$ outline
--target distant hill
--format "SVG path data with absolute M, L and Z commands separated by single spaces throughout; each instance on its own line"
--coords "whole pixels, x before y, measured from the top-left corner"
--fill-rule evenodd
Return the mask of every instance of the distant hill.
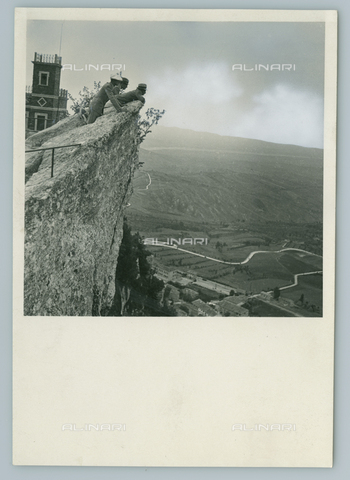
M 205 132 L 201 132 L 173 127 L 168 127 L 156 126 L 143 142 L 142 147 L 147 150 L 160 149 L 191 149 L 240 152 L 247 153 L 262 153 L 266 154 L 296 156 L 303 158 L 317 159 L 322 158 L 322 154 L 323 150 L 315 148 L 308 148 L 295 145 L 287 145 L 237 137 L 226 136 Z
M 138 173 L 134 182 L 134 193 L 130 202 L 129 212 L 134 216 L 139 214 L 152 218 L 191 222 L 234 222 L 242 220 L 249 222 L 273 221 L 280 222 L 322 222 L 323 150 L 292 145 L 284 145 L 242 138 L 228 137 L 202 132 L 157 126 L 144 142 L 140 151 L 140 161 L 145 163 Z M 146 190 L 150 177 L 151 183 Z

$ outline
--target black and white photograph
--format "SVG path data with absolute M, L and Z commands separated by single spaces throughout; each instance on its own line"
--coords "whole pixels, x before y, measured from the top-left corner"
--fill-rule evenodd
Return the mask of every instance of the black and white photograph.
M 86 21 L 28 20 L 26 37 L 26 121 L 24 315 L 102 316 L 323 317 L 323 225 L 325 22 L 208 22 Z
M 15 58 L 13 206 L 13 465 L 233 467 L 332 467 L 333 458 L 333 391 L 334 339 L 337 12 L 328 10 L 231 10 L 44 8 L 17 8 L 15 18 Z

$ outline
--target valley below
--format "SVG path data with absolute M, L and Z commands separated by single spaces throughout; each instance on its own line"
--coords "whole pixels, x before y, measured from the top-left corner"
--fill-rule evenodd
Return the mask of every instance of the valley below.
M 323 174 L 323 150 L 284 145 L 158 126 L 142 145 L 140 152 L 141 167 L 134 176 L 134 191 L 127 209 L 127 217 L 133 231 L 140 233 L 150 253 L 150 259 L 156 275 L 164 281 L 167 300 L 175 315 L 184 316 L 322 316 Z

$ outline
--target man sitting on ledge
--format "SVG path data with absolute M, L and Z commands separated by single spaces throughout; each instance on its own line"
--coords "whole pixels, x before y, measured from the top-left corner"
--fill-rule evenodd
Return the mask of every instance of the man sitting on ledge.
M 103 115 L 104 106 L 109 99 L 115 108 L 118 113 L 122 111 L 122 107 L 117 98 L 117 94 L 121 90 L 123 83 L 123 79 L 120 72 L 118 72 L 110 77 L 110 82 L 103 85 L 99 91 L 93 98 L 90 103 L 89 112 L 87 123 L 90 124 L 94 123 L 97 118 Z
M 137 100 L 141 101 L 144 105 L 146 99 L 142 96 L 146 94 L 147 85 L 143 83 L 140 83 L 137 88 L 137 89 L 117 96 L 117 99 L 120 105 L 124 105 L 127 103 Z

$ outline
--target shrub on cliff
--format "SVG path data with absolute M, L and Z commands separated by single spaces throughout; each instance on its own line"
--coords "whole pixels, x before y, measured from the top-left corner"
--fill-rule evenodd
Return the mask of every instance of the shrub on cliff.
M 145 119 L 139 116 L 138 125 L 138 134 L 139 144 L 143 141 L 148 133 L 151 133 L 151 128 L 155 125 L 157 125 L 159 121 L 165 113 L 165 110 L 160 111 L 159 109 L 149 108 L 145 114 Z
M 96 93 L 100 90 L 101 86 L 101 81 L 98 82 L 94 81 L 94 85 L 93 89 L 90 90 L 88 87 L 84 86 L 82 91 L 79 91 L 79 97 L 75 99 L 72 95 L 68 93 L 68 97 L 73 103 L 74 104 L 69 107 L 73 110 L 74 113 L 78 113 L 80 108 L 88 109 L 90 102 Z
M 116 293 L 115 300 L 111 315 L 122 316 L 135 315 L 139 316 L 144 315 L 161 315 L 165 313 L 160 303 L 161 297 L 161 293 L 164 287 L 164 282 L 154 276 L 154 272 L 146 258 L 151 254 L 146 249 L 141 237 L 138 233 L 132 234 L 125 217 L 123 225 L 123 237 L 120 247 L 116 271 Z

